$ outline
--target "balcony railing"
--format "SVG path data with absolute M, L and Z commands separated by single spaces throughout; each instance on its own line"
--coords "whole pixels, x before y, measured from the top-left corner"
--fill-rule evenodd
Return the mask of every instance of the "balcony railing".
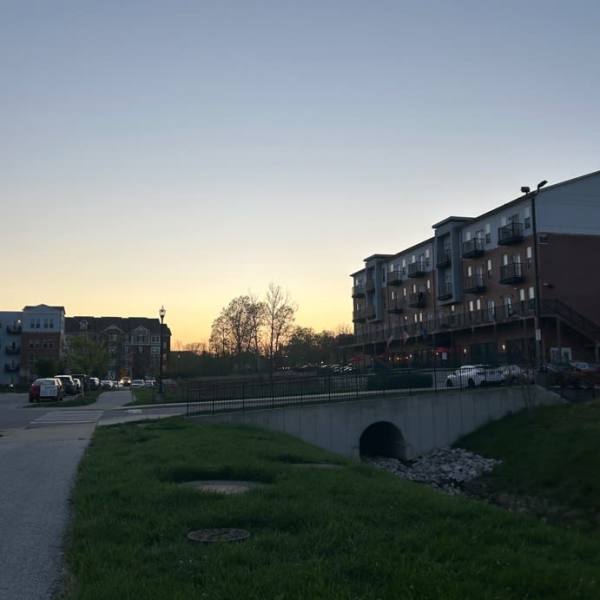
M 439 287 L 438 294 L 438 300 L 447 300 L 453 297 L 453 286 L 452 282 L 441 282 Z
M 415 293 L 410 293 L 408 296 L 408 306 L 412 308 L 421 308 L 426 306 L 427 302 L 427 294 L 424 292 L 419 292 Z
M 12 325 L 8 325 L 6 326 L 6 330 L 8 334 L 21 334 L 22 332 L 22 325 L 20 324 L 14 324 Z
M 399 314 L 403 312 L 406 306 L 406 304 L 403 298 L 394 298 L 389 301 L 387 309 L 389 313 Z
M 449 250 L 444 249 L 439 252 L 437 256 L 436 263 L 436 268 L 445 268 L 451 265 L 451 254 Z
M 387 280 L 387 284 L 391 286 L 397 286 L 402 284 L 403 280 L 403 275 L 401 271 L 396 270 L 388 273 Z
M 465 258 L 475 258 L 480 256 L 484 254 L 484 239 L 477 237 L 469 240 L 464 241 L 462 245 L 462 256 Z
M 15 356 L 20 354 L 20 347 L 14 346 L 10 346 L 6 345 L 5 350 L 6 355 L 13 355 Z
M 365 286 L 362 284 L 358 284 L 352 287 L 352 296 L 353 298 L 364 297 L 365 293 Z
M 415 262 L 408 265 L 408 278 L 416 278 L 424 276 L 427 268 L 427 264 L 425 260 L 420 260 Z
M 5 372 L 10 373 L 15 373 L 19 372 L 20 368 L 20 364 L 10 364 L 6 363 L 4 368 Z
M 500 283 L 505 284 L 510 284 L 519 283 L 524 280 L 524 271 L 523 264 L 519 262 L 514 262 L 506 265 L 502 265 L 500 271 Z
M 523 240 L 523 224 L 518 222 L 513 222 L 498 228 L 498 244 L 503 245 L 507 245 L 519 243 Z
M 486 282 L 484 276 L 480 274 L 475 275 L 466 277 L 465 279 L 463 288 L 465 293 L 480 293 L 486 291 Z

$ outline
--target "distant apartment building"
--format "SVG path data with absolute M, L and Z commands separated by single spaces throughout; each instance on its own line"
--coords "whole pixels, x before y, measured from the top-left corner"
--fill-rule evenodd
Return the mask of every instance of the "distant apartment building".
M 0 311 L 0 385 L 7 385 L 19 383 L 21 360 L 22 311 Z
M 125 377 L 137 378 L 158 377 L 159 371 L 161 348 L 160 344 L 161 336 L 161 324 L 158 318 L 128 317 L 112 317 L 72 316 L 66 318 L 66 333 L 67 345 L 73 336 L 85 335 L 96 341 L 104 344 L 109 354 L 109 369 L 106 377 L 113 379 Z M 163 370 L 166 370 L 170 349 L 170 341 L 171 333 L 167 325 L 163 323 L 162 327 L 163 349 Z
M 352 274 L 353 316 L 356 352 L 372 356 L 384 356 L 399 363 L 429 363 L 436 359 L 452 363 L 510 361 L 561 361 L 565 360 L 600 361 L 600 279 L 597 274 L 600 263 L 600 175 L 599 171 L 533 191 L 474 218 L 451 216 L 433 225 L 434 236 L 396 254 L 374 254 L 364 260 L 364 268 Z

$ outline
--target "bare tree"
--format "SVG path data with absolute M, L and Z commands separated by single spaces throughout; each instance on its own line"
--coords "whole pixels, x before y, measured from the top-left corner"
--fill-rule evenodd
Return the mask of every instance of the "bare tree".
M 265 305 L 266 341 L 267 357 L 269 361 L 271 372 L 273 371 L 275 358 L 279 354 L 281 347 L 292 332 L 297 307 L 290 297 L 287 291 L 285 291 L 278 285 L 271 283 L 266 294 Z
M 224 356 L 231 353 L 229 331 L 227 321 L 224 315 L 224 308 L 218 317 L 212 322 L 211 333 L 209 341 L 209 348 L 218 356 Z
M 195 354 L 200 355 L 206 351 L 206 344 L 203 342 L 192 342 L 187 344 L 181 349 L 191 352 Z

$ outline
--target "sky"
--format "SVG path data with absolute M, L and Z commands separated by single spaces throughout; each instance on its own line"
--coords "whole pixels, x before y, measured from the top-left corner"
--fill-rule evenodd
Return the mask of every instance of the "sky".
M 271 281 L 287 289 L 298 305 L 297 323 L 322 329 L 351 323 L 350 273 L 361 268 L 364 256 L 395 252 L 432 235 L 431 225 L 451 214 L 474 216 L 519 196 L 519 188 L 545 179 L 553 183 L 600 169 L 600 3 L 593 1 L 455 1 L 319 0 L 119 1 L 0 0 L 0 310 L 16 310 L 27 304 L 62 304 L 70 315 L 154 316 L 164 304 L 174 339 L 184 343 L 207 340 L 212 320 L 232 297 L 246 293 L 263 294 Z

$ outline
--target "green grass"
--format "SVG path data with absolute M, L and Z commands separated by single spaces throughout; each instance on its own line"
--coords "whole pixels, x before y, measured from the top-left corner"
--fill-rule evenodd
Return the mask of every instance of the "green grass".
M 600 402 L 588 404 L 566 405 L 536 408 L 531 415 L 525 411 L 492 423 L 459 441 L 457 445 L 474 451 L 486 456 L 503 459 L 503 464 L 480 480 L 492 491 L 507 491 L 515 494 L 538 497 L 571 510 L 585 522 L 587 526 L 600 527 Z
M 132 401 L 127 404 L 128 406 L 139 405 L 143 405 L 156 403 L 157 389 L 151 388 L 137 388 L 131 389 L 132 395 Z M 166 387 L 161 400 L 160 403 L 174 403 L 183 401 L 179 395 L 177 390 L 172 388 Z
M 91 391 L 85 392 L 85 396 L 79 396 L 61 401 L 55 402 L 50 402 L 44 401 L 33 403 L 27 405 L 28 408 L 66 407 L 71 407 L 89 405 L 95 403 L 102 392 L 102 390 Z
M 70 600 L 137 599 L 149 600 L 210 599 L 341 599 L 476 600 L 599 598 L 600 542 L 598 538 L 544 524 L 526 515 L 514 514 L 473 500 L 446 496 L 362 464 L 351 463 L 288 436 L 245 427 L 202 426 L 177 418 L 157 422 L 98 428 L 81 466 L 74 494 L 74 517 L 67 556 L 72 577 L 66 597 Z M 203 479 L 248 479 L 270 484 L 240 496 L 204 495 L 178 485 L 180 481 Z M 247 528 L 253 536 L 245 543 L 196 545 L 185 538 L 189 530 L 214 527 Z M 297 468 L 294 462 L 336 461 L 346 466 L 335 470 Z

